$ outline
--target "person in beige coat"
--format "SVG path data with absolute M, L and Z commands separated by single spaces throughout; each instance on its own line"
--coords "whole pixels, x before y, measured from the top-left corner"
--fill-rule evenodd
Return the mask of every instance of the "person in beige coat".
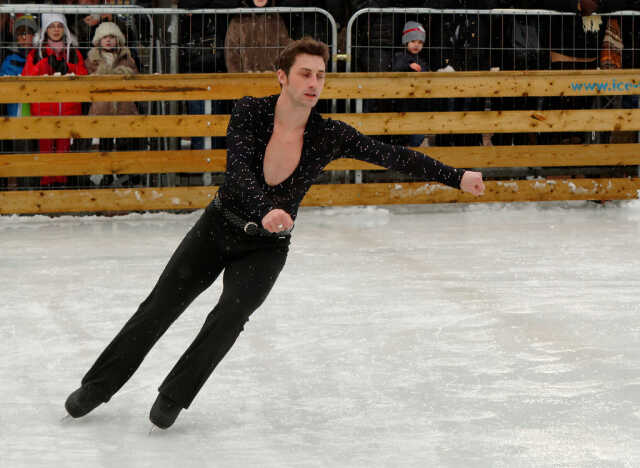
M 85 64 L 90 75 L 130 75 L 137 74 L 138 70 L 130 50 L 126 45 L 126 40 L 122 32 L 116 24 L 111 22 L 102 22 L 96 30 L 92 42 L 94 47 L 89 50 Z M 136 102 L 93 102 L 89 110 L 88 115 L 135 115 L 139 114 Z M 114 138 L 100 138 L 99 151 L 132 151 L 138 149 L 138 139 L 130 138 L 116 138 L 114 143 Z M 104 184 L 105 179 L 99 175 L 90 178 L 97 185 Z M 126 177 L 119 179 L 115 174 L 113 183 L 119 186 Z
M 225 39 L 225 61 L 228 72 L 253 72 L 276 71 L 275 63 L 280 53 L 291 40 L 286 25 L 278 13 L 252 13 L 236 15 L 230 22 Z M 275 6 L 275 2 L 266 0 L 251 0 L 246 6 L 254 8 L 270 7 Z

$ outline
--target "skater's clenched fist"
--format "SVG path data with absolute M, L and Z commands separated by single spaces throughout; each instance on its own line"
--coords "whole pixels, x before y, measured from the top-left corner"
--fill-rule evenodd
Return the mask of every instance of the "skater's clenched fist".
M 460 187 L 461 190 L 472 194 L 478 196 L 483 195 L 485 187 L 483 181 L 481 172 L 469 171 L 465 171 L 461 180 Z
M 275 209 L 266 214 L 262 220 L 262 224 L 265 229 L 270 232 L 275 233 L 290 230 L 293 226 L 293 221 L 290 215 L 285 211 L 281 209 Z

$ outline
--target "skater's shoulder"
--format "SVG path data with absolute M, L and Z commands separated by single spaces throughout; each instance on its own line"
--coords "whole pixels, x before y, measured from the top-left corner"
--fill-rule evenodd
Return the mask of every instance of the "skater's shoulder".
M 271 95 L 273 96 L 259 97 L 249 96 L 245 96 L 240 99 L 236 102 L 236 106 L 240 106 L 242 108 L 257 108 L 268 109 L 275 106 L 276 100 L 277 102 L 278 95 Z
M 320 117 L 321 123 L 324 131 L 327 132 L 332 133 L 335 135 L 340 135 L 354 131 L 355 129 L 351 126 L 343 121 L 334 119 L 329 117 Z
M 236 116 L 253 121 L 267 119 L 271 116 L 273 116 L 278 95 L 262 97 L 245 96 L 236 101 L 233 112 Z

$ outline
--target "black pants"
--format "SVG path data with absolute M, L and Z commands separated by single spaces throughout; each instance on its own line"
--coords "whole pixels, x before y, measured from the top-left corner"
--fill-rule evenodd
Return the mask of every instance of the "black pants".
M 160 386 L 159 391 L 185 408 L 189 406 L 204 383 L 234 343 L 249 317 L 265 300 L 285 264 L 290 238 L 250 236 L 230 224 L 216 207 L 209 206 L 175 251 L 151 293 L 104 351 L 82 380 L 82 385 L 91 385 L 108 401 L 134 373 L 150 349 L 196 297 L 211 285 L 224 269 L 223 290 L 218 303 L 207 317 L 201 330 Z

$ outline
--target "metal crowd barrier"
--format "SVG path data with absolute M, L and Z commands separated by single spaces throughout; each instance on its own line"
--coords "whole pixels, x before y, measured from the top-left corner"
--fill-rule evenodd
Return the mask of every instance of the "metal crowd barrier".
M 394 54 L 402 52 L 401 36 L 403 24 L 409 20 L 421 22 L 426 30 L 425 57 L 430 71 L 447 69 L 450 65 L 455 71 L 490 70 L 534 70 L 596 68 L 601 64 L 602 36 L 609 18 L 616 19 L 624 46 L 621 53 L 621 67 L 626 68 L 640 68 L 640 12 L 620 12 L 598 16 L 602 21 L 598 24 L 596 20 L 588 25 L 578 15 L 541 10 L 440 10 L 425 8 L 409 8 L 363 9 L 352 15 L 347 26 L 345 55 L 338 55 L 338 34 L 335 21 L 328 12 L 319 8 L 279 8 L 195 10 L 171 8 L 141 8 L 134 5 L 107 5 L 85 6 L 20 4 L 16 5 L 0 5 L 0 14 L 14 15 L 18 13 L 62 13 L 68 15 L 72 27 L 81 27 L 86 16 L 111 14 L 120 25 L 137 60 L 141 73 L 216 73 L 226 71 L 225 56 L 225 33 L 233 20 L 254 15 L 279 15 L 287 27 L 289 36 L 294 40 L 307 34 L 329 43 L 332 54 L 329 71 L 340 71 L 338 60 L 345 60 L 345 71 L 366 72 L 390 71 Z M 498 110 L 521 109 L 523 105 L 541 110 L 552 100 L 517 98 L 465 98 L 461 105 L 452 99 L 440 99 L 432 110 Z M 141 114 L 227 114 L 231 107 L 222 101 L 152 101 L 138 103 Z M 142 143 L 151 150 L 179 149 L 186 145 L 203 149 L 220 148 L 224 143 L 218 139 L 206 137 L 187 140 L 174 138 L 148 138 Z M 581 101 L 595 107 L 639 107 L 637 96 L 597 97 Z M 598 54 L 595 61 L 560 61 L 552 59 L 552 54 L 571 55 Z M 185 183 L 172 175 L 150 182 L 148 175 L 144 184 L 169 185 Z M 362 100 L 356 100 L 356 112 L 377 112 L 376 106 L 365 107 Z M 91 37 L 80 35 L 80 48 L 90 48 Z M 12 44 L 3 37 L 0 48 L 4 52 Z M 585 27 L 601 31 L 592 37 L 584 32 Z M 211 177 L 205 174 L 205 184 L 213 183 Z M 590 142 L 598 142 L 599 135 L 594 133 Z M 337 105 L 334 100 L 329 106 L 334 113 Z M 348 101 L 345 108 L 348 113 L 352 107 Z M 394 105 L 393 101 L 388 99 L 386 105 Z
M 640 11 L 626 11 L 583 17 L 573 13 L 542 10 L 518 10 L 514 9 L 468 10 L 418 8 L 365 8 L 354 13 L 348 21 L 346 35 L 346 72 L 393 72 L 395 54 L 403 54 L 406 48 L 401 42 L 403 27 L 408 20 L 423 24 L 426 38 L 421 56 L 423 71 L 439 72 L 482 71 L 584 70 L 600 68 L 640 68 Z M 428 99 L 411 103 L 412 111 L 461 111 L 545 109 L 626 108 L 640 107 L 638 96 L 593 96 L 584 98 L 544 98 L 540 97 L 440 99 Z M 358 100 L 346 106 L 356 112 L 392 112 L 398 110 L 392 100 Z M 436 145 L 453 145 L 457 146 L 487 144 L 493 135 L 472 136 L 464 140 L 460 137 L 440 137 Z M 497 135 L 493 139 L 499 144 L 526 144 L 521 140 L 532 136 Z M 592 132 L 586 136 L 568 136 L 586 143 L 603 143 L 603 133 Z M 607 53 L 608 46 L 603 41 L 608 34 L 608 39 L 621 41 L 623 45 L 617 57 Z M 560 136 L 539 139 L 544 143 L 554 142 L 551 138 L 562 140 Z
M 17 14 L 27 13 L 38 15 L 45 13 L 60 13 L 66 15 L 68 24 L 73 31 L 78 31 L 78 46 L 85 54 L 92 46 L 89 30 L 84 23 L 85 18 L 92 15 L 100 16 L 110 14 L 122 30 L 142 74 L 158 73 L 163 74 L 221 73 L 227 71 L 225 56 L 230 51 L 225 42 L 225 37 L 230 25 L 255 16 L 257 21 L 278 15 L 285 27 L 287 35 L 294 40 L 309 35 L 330 45 L 332 57 L 328 66 L 329 71 L 336 70 L 337 42 L 337 28 L 334 18 L 326 11 L 319 8 L 292 8 L 284 7 L 270 8 L 208 9 L 190 10 L 175 8 L 143 8 L 132 5 L 104 5 L 86 6 L 21 4 L 17 5 L 0 5 L 0 14 L 8 14 L 13 18 Z M 142 114 L 228 114 L 231 110 L 231 101 L 154 101 L 137 104 Z M 195 149 L 220 148 L 224 143 L 222 138 L 195 138 L 190 139 L 164 138 L 148 138 L 142 143 L 152 150 L 177 149 L 185 146 Z M 0 45 L 0 59 L 4 57 L 13 44 L 12 38 L 2 38 Z M 162 178 L 161 183 L 168 186 L 180 183 L 179 178 L 171 174 Z M 71 148 L 75 151 L 87 151 L 87 141 L 80 141 Z M 7 142 L 1 142 L 0 152 L 12 152 Z M 205 183 L 210 184 L 212 180 L 210 174 L 205 174 Z M 82 185 L 84 181 L 76 180 L 73 184 Z M 327 105 L 335 109 L 335 101 Z M 147 179 L 144 183 L 148 185 L 151 181 Z M 191 176 L 184 174 L 187 181 Z
M 143 8 L 132 5 L 104 5 L 86 6 L 17 4 L 13 5 L 0 5 L 0 14 L 14 15 L 26 13 L 37 15 L 44 13 L 58 13 L 67 15 L 68 24 L 73 31 L 85 31 L 84 18 L 93 15 L 112 15 L 123 31 L 128 43 L 141 57 L 141 73 L 209 73 L 224 72 L 225 34 L 232 20 L 253 15 L 264 16 L 278 14 L 283 20 L 289 36 L 294 39 L 310 36 L 327 43 L 331 49 L 333 58 L 329 66 L 329 71 L 334 71 L 337 51 L 337 28 L 334 18 L 326 11 L 319 8 L 290 8 L 286 7 L 266 8 L 209 9 L 191 10 L 172 8 Z M 88 35 L 76 34 L 81 50 L 92 48 L 91 39 Z M 13 38 L 2 36 L 0 40 L 0 48 L 4 52 L 13 45 Z M 216 56 L 212 60 L 208 55 Z
M 496 68 L 503 70 L 541 70 L 554 68 L 557 62 L 550 60 L 551 51 L 567 55 L 571 54 L 600 53 L 603 47 L 601 43 L 609 17 L 619 22 L 620 34 L 624 42 L 623 59 L 623 68 L 640 68 L 640 11 L 624 11 L 593 16 L 586 19 L 573 13 L 538 10 L 499 9 L 489 10 L 465 10 L 418 8 L 367 8 L 358 11 L 351 16 L 347 25 L 346 43 L 347 71 L 375 72 L 391 71 L 393 54 L 404 51 L 401 39 L 403 25 L 408 21 L 420 22 L 426 30 L 426 39 L 423 53 L 432 72 L 450 66 L 459 71 L 478 71 Z M 565 62 L 565 68 L 596 68 L 599 63 L 589 62 Z
M 76 35 L 78 42 L 78 46 L 82 51 L 92 48 L 91 39 L 88 34 L 89 28 L 84 22 L 85 18 L 91 16 L 112 15 L 113 19 L 120 27 L 130 47 L 135 54 L 141 73 L 155 73 L 154 57 L 151 50 L 154 42 L 154 17 L 157 13 L 153 10 L 129 5 L 96 5 L 90 6 L 23 4 L 14 4 L 10 5 L 0 5 L 0 14 L 10 15 L 12 22 L 17 14 L 25 14 L 40 15 L 44 13 L 57 13 L 65 15 L 69 26 Z M 2 36 L 0 43 L 0 48 L 4 54 L 14 43 L 11 31 L 4 31 L 8 34 Z

